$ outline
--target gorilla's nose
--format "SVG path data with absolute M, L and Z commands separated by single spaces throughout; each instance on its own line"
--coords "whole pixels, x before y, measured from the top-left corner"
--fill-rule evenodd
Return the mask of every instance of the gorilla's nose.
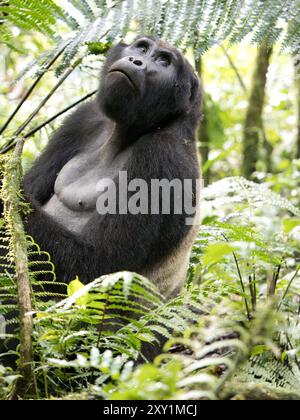
M 133 64 L 136 66 L 143 68 L 145 67 L 145 63 L 139 58 L 134 57 L 130 56 L 129 58 L 128 56 L 128 60 Z

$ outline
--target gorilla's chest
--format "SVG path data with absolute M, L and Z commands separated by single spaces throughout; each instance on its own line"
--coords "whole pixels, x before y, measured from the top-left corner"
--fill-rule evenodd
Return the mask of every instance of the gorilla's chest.
M 73 157 L 62 169 L 57 177 L 54 188 L 54 194 L 44 206 L 44 210 L 67 228 L 75 232 L 80 232 L 84 226 L 92 216 L 96 210 L 96 202 L 99 195 L 97 192 L 97 183 L 106 177 L 113 180 L 118 177 L 118 173 L 125 168 L 130 151 L 127 149 L 119 151 L 114 143 L 109 142 L 99 147 L 99 139 L 95 139 L 86 150 Z
M 82 153 L 72 159 L 63 167 L 56 180 L 54 190 L 58 199 L 71 210 L 76 211 L 88 211 L 94 209 L 95 207 L 97 197 L 96 186 L 99 181 L 104 178 L 114 178 L 117 172 L 118 168 L 117 162 L 108 162 L 104 159 L 99 154 L 93 155 L 89 153 Z

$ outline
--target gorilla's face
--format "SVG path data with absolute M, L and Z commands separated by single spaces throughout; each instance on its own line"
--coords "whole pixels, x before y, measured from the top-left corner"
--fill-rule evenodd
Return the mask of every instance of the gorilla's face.
M 198 91 L 198 82 L 191 67 L 179 51 L 167 44 L 153 37 L 139 37 L 130 45 L 120 44 L 111 50 L 103 70 L 101 88 L 99 98 L 103 111 L 116 122 L 126 126 L 140 126 L 144 128 L 150 128 L 171 117 L 189 111 L 195 101 L 195 91 Z

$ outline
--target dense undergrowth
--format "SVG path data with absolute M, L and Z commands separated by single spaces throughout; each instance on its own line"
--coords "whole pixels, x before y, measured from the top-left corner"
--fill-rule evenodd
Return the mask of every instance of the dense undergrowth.
M 0 313 L 7 317 L 16 307 L 20 279 L 29 277 L 32 288 L 32 334 L 32 354 L 24 354 L 25 336 L 14 353 L 19 362 L 16 369 L 0 367 L 0 399 L 12 398 L 22 389 L 22 398 L 45 399 L 266 399 L 300 399 L 299 264 L 300 213 L 299 208 L 299 160 L 292 160 L 284 149 L 285 170 L 281 168 L 282 158 L 276 153 L 279 170 L 272 174 L 258 174 L 266 183 L 256 184 L 241 178 L 225 178 L 202 190 L 202 209 L 198 235 L 193 248 L 188 275 L 182 293 L 167 303 L 150 282 L 134 273 L 113 273 L 84 286 L 81 279 L 74 279 L 64 295 L 64 288 L 55 277 L 51 257 L 24 234 L 18 212 L 29 210 L 20 205 L 19 189 L 21 156 L 2 154 L 13 148 L 22 136 L 27 139 L 46 127 L 63 113 L 95 94 L 95 88 L 80 93 L 76 101 L 54 115 L 45 111 L 43 118 L 40 112 L 77 72 L 76 90 L 87 79 L 99 71 L 104 54 L 111 45 L 128 36 L 133 37 L 137 33 L 150 33 L 168 40 L 198 60 L 208 49 L 223 42 L 226 47 L 248 38 L 254 43 L 271 45 L 278 41 L 281 50 L 289 51 L 296 59 L 299 54 L 299 1 L 185 0 L 181 1 L 137 0 L 122 1 L 84 0 L 68 0 L 69 8 L 65 10 L 52 0 L 12 0 L 0 3 L 0 42 L 8 64 L 13 68 L 15 61 L 28 63 L 13 83 L 8 83 L 11 90 L 27 77 L 17 106 L 9 111 L 10 101 L 5 102 L 3 114 L 7 113 L 0 130 L 2 175 L 4 179 L 1 197 L 6 206 L 1 226 L 0 250 L 8 256 L 0 259 Z M 239 125 L 236 120 L 226 120 L 226 136 L 222 126 L 218 157 L 207 161 L 205 169 L 214 169 L 214 180 L 228 173 L 231 159 L 220 173 L 219 161 L 227 159 L 232 148 L 232 128 Z M 151 363 L 142 363 L 141 349 L 145 343 L 157 347 L 157 334 L 167 339 L 163 352 Z M 242 109 L 232 101 L 232 84 L 228 96 L 220 105 L 215 103 L 209 116 L 216 126 L 222 125 L 218 118 L 226 102 L 240 114 Z M 33 154 L 37 154 L 46 133 L 36 141 Z M 274 149 L 278 146 L 277 129 L 273 129 Z M 49 293 L 48 287 L 56 281 L 57 293 Z M 215 129 L 212 135 L 212 146 L 219 140 Z M 33 50 L 37 51 L 33 61 L 27 59 Z M 18 318 L 13 318 L 8 323 L 18 325 Z M 43 87 L 38 95 L 35 90 L 40 83 Z M 235 142 L 235 153 L 239 153 L 239 143 Z M 39 282 L 38 277 L 42 274 L 47 281 Z M 22 383 L 20 375 L 30 373 Z M 282 192 L 288 200 L 271 191 Z M 29 370 L 25 360 L 32 360 Z M 28 75 L 34 79 L 28 85 Z
M 33 377 L 25 396 L 29 398 L 173 399 L 206 399 L 249 398 L 254 395 L 258 398 L 300 398 L 299 345 L 299 251 L 298 240 L 300 219 L 299 210 L 286 200 L 265 187 L 240 178 L 227 178 L 206 188 L 202 192 L 202 221 L 192 254 L 187 281 L 179 297 L 167 303 L 148 280 L 133 273 L 123 272 L 102 277 L 85 286 L 76 278 L 68 287 L 68 296 L 58 302 L 45 302 L 46 289 L 35 293 L 33 342 L 34 354 Z M 146 342 L 156 346 L 157 333 L 168 340 L 163 352 L 152 363 L 136 364 L 141 355 L 142 344 Z M 19 373 L 8 369 L 0 368 L 1 398 L 8 398 Z M 11 299 L 15 293 L 9 276 L 1 284 L 2 301 L 1 312 L 11 310 Z M 39 264 L 36 260 L 29 270 L 33 279 L 38 271 Z M 31 248 L 40 251 L 31 241 Z M 5 305 L 6 298 L 10 305 Z

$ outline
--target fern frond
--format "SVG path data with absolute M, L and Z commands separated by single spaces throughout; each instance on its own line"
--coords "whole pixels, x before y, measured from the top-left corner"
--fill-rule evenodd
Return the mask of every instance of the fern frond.
M 56 16 L 63 17 L 63 11 L 53 0 L 11 0 L 8 5 L 1 5 L 0 11 L 4 16 L 4 22 L 9 22 L 27 31 L 35 30 L 49 36 L 49 37 L 56 38 L 54 27 L 56 23 Z
M 185 50 L 189 47 L 194 48 L 196 59 L 211 47 L 228 39 L 230 44 L 239 42 L 251 35 L 252 41 L 258 43 L 266 42 L 272 44 L 281 36 L 282 47 L 288 48 L 296 55 L 299 51 L 299 0 L 286 1 L 276 0 L 250 0 L 246 2 L 242 0 L 190 0 L 170 1 L 166 2 L 162 0 L 127 0 L 108 3 L 103 1 L 83 0 L 68 0 L 75 12 L 63 10 L 52 0 L 44 0 L 40 2 L 36 0 L 13 0 L 12 5 L 3 10 L 7 15 L 4 20 L 15 24 L 26 30 L 37 30 L 57 39 L 56 23 L 62 21 L 73 31 L 67 35 L 70 44 L 63 57 L 56 74 L 61 74 L 76 59 L 87 54 L 87 50 L 83 48 L 87 42 L 105 42 L 114 44 L 121 40 L 133 27 L 136 32 L 153 34 L 161 37 Z M 6 42 L 10 32 L 2 30 Z
M 293 362 L 285 363 L 273 357 L 269 353 L 258 356 L 251 356 L 247 362 L 243 365 L 233 378 L 233 381 L 245 383 L 256 383 L 265 384 L 280 389 L 293 390 L 300 393 L 300 372 L 298 367 Z
M 244 202 L 254 209 L 263 207 L 265 205 L 273 206 L 290 212 L 295 215 L 300 216 L 300 210 L 294 206 L 289 201 L 262 185 L 257 184 L 253 182 L 240 177 L 232 177 L 225 180 L 218 181 L 207 188 L 202 193 L 203 198 L 209 202 L 210 200 L 214 200 L 215 204 L 221 207 L 227 203 L 240 203 Z

